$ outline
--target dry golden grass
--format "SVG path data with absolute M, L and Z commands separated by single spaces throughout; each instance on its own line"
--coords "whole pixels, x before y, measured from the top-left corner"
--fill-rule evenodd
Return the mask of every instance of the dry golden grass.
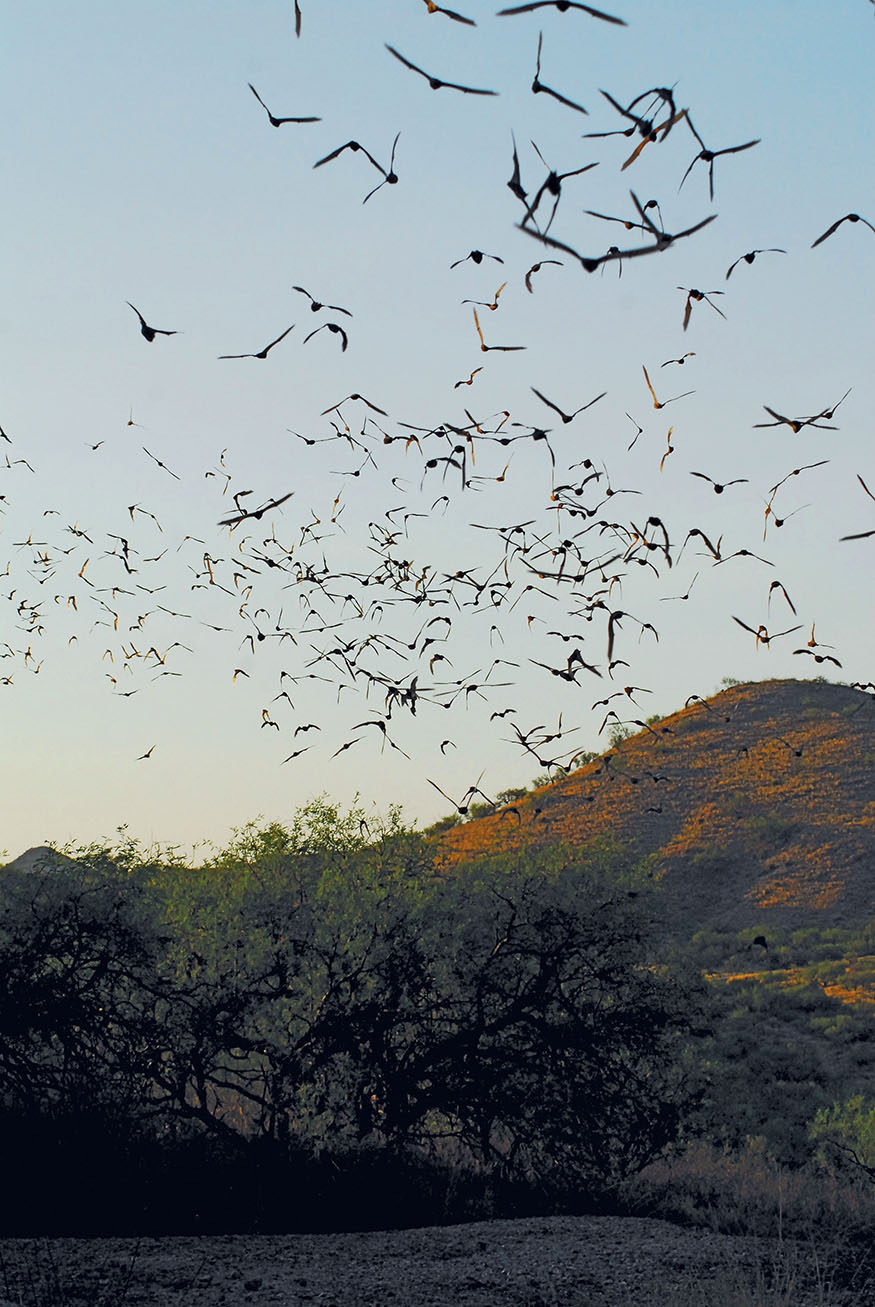
M 807 1302 L 824 1307 L 875 1302 L 875 1190 L 861 1177 L 858 1182 L 813 1165 L 791 1169 L 776 1163 L 761 1139 L 750 1139 L 741 1151 L 728 1151 L 702 1141 L 691 1143 L 681 1155 L 656 1162 L 628 1183 L 625 1198 L 629 1204 L 689 1224 L 710 1228 L 716 1235 L 739 1234 L 760 1237 L 752 1255 L 725 1268 L 718 1280 L 705 1286 L 692 1281 L 674 1301 L 682 1307 L 796 1307 Z M 654 1286 L 654 1300 L 660 1300 L 658 1286 Z

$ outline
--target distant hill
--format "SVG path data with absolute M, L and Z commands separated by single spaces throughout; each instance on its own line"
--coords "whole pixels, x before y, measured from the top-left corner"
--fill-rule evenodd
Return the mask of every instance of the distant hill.
M 41 873 L 69 869 L 76 865 L 74 860 L 49 846 L 37 846 L 27 850 L 11 861 L 4 865 L 0 864 L 0 869 L 7 871 L 30 872 L 36 872 Z
M 774 680 L 735 686 L 662 719 L 562 779 L 496 811 L 449 829 L 439 839 L 446 869 L 485 855 L 532 845 L 560 844 L 573 848 L 610 835 L 628 846 L 635 858 L 650 857 L 653 874 L 664 886 L 662 913 L 672 935 L 689 934 L 700 926 L 748 927 L 856 926 L 875 917 L 875 697 L 855 689 L 819 681 Z

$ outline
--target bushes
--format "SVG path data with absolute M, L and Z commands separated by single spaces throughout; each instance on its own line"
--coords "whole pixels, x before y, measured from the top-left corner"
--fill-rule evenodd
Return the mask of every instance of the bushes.
M 4 1216 L 21 1230 L 74 1221 L 95 1227 L 191 1228 L 196 1218 L 217 1228 L 241 1228 L 242 1205 L 280 1229 L 307 1221 L 394 1222 L 401 1211 L 440 1220 L 481 1203 L 553 1203 L 603 1191 L 653 1157 L 675 1136 L 689 1095 L 678 1055 L 688 1021 L 684 988 L 647 968 L 640 920 L 625 887 L 554 854 L 530 863 L 502 863 L 442 881 L 433 873 L 428 846 L 396 818 L 370 824 L 321 800 L 305 809 L 291 826 L 248 827 L 204 868 L 136 861 L 131 849 L 94 851 L 70 874 L 5 879 L 0 924 L 0 977 L 12 999 L 0 1017 L 0 1105 L 21 1157 L 31 1152 L 29 1203 Z M 397 1198 L 391 1210 L 353 1213 L 356 1185 L 378 1174 Z M 94 1209 L 70 1200 L 87 1168 Z M 445 1210 L 448 1188 L 458 1210 Z
M 785 1292 L 765 1293 L 770 1276 L 757 1293 L 726 1297 L 725 1301 L 790 1303 L 799 1301 L 848 1305 L 872 1302 L 875 1289 L 875 1210 L 870 1192 L 834 1173 L 827 1173 L 814 1163 L 790 1169 L 779 1164 L 761 1137 L 748 1139 L 740 1148 L 730 1151 L 700 1141 L 688 1147 L 682 1155 L 659 1160 L 624 1186 L 621 1195 L 627 1209 L 699 1226 L 717 1233 L 760 1236 L 764 1253 L 776 1259 L 773 1269 L 798 1271 L 801 1252 L 809 1264 L 808 1283 L 785 1284 Z
M 4 899 L 0 921 L 0 988 L 5 995 L 0 1015 L 0 1102 L 8 1108 L 69 1113 L 105 1105 L 125 1114 L 143 1101 L 147 1083 L 143 1058 L 150 1034 L 143 987 L 155 967 L 156 938 L 138 914 L 139 886 L 128 884 L 123 894 L 117 884 L 57 874 L 41 880 L 26 876 L 3 878 Z
M 730 983 L 713 983 L 708 1001 L 680 952 L 668 967 L 657 965 L 644 924 L 657 889 L 608 843 L 570 859 L 553 849 L 436 875 L 429 845 L 392 814 L 382 822 L 317 800 L 286 826 L 251 824 L 202 868 L 141 854 L 132 846 L 87 850 L 77 867 L 46 876 L 4 875 L 0 905 L 0 981 L 8 998 L 0 1013 L 0 1129 L 7 1170 L 20 1178 L 4 1193 L 6 1229 L 239 1229 L 251 1211 L 252 1229 L 324 1228 L 576 1208 L 612 1201 L 622 1184 L 684 1133 L 743 1151 L 752 1135 L 783 1165 L 808 1166 L 818 1148 L 834 1167 L 875 1166 L 869 1148 L 873 1054 L 867 1019 L 814 982 L 815 971 L 748 974 L 761 958 L 750 933 L 699 932 L 690 952 L 707 966 L 732 957 L 745 973 Z M 840 947 L 844 938 L 787 940 L 770 931 L 769 953 Z M 355 1197 L 379 1177 L 383 1206 Z M 841 1095 L 869 1095 L 830 1109 Z M 92 1208 L 80 1198 L 86 1175 Z
M 818 1147 L 817 1157 L 826 1166 L 840 1175 L 864 1182 L 875 1183 L 875 1100 L 859 1093 L 841 1102 L 834 1103 L 818 1112 L 810 1128 L 810 1136 Z

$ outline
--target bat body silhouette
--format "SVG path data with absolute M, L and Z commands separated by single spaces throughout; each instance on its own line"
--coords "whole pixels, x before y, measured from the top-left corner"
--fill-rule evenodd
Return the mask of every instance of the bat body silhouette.
M 523 187 L 521 183 L 520 163 L 514 136 L 512 132 L 513 164 L 513 169 L 511 178 L 507 181 L 507 186 L 516 197 L 525 203 L 527 198 L 527 192 Z
M 724 320 L 726 315 L 713 302 L 709 297 L 714 294 L 723 294 L 724 292 L 717 290 L 705 292 L 695 288 L 686 288 L 678 285 L 677 289 L 682 290 L 687 296 L 683 320 L 683 330 L 686 331 L 691 317 L 693 302 L 706 301 Z
M 160 468 L 165 471 L 175 479 L 180 480 L 180 476 L 170 469 L 156 456 L 143 445 L 143 450 L 156 464 Z
M 699 472 L 691 472 L 690 475 L 707 481 L 712 487 L 716 494 L 722 494 L 726 488 L 735 484 L 739 484 L 748 483 L 748 478 L 739 478 L 731 480 L 725 483 L 719 483 L 706 474 Z
M 294 329 L 294 324 L 293 324 L 273 341 L 258 352 L 233 355 L 228 355 L 218 356 L 219 359 L 231 359 L 254 358 L 263 360 L 267 358 L 268 353 Z
M 662 252 L 668 249 L 674 242 L 697 233 L 717 218 L 718 214 L 712 214 L 689 228 L 676 233 L 669 233 L 659 230 L 646 216 L 644 209 L 633 193 L 632 194 L 639 211 L 645 219 L 646 228 L 653 237 L 653 243 L 623 250 L 613 246 L 604 254 L 592 257 L 586 256 L 566 243 L 555 238 L 544 232 L 533 230 L 525 220 L 517 225 L 518 229 L 551 248 L 568 254 L 577 260 L 586 272 L 592 273 L 605 263 L 614 260 L 629 259 Z
M 522 222 L 523 227 L 532 220 L 542 198 L 546 194 L 551 195 L 554 199 L 553 209 L 544 231 L 540 234 L 545 236 L 553 222 L 561 196 L 562 182 L 571 177 L 580 175 L 599 165 L 597 161 L 567 172 L 560 174 L 549 168 L 536 144 L 532 141 L 532 145 L 544 165 L 548 170 L 548 175 L 537 192 L 534 199 L 528 207 Z
M 849 213 L 836 221 L 819 237 L 813 242 L 811 248 L 815 248 L 829 237 L 846 221 L 853 223 L 862 222 L 871 230 L 875 233 L 875 226 L 870 222 L 857 213 Z
M 289 492 L 281 497 L 270 500 L 255 510 L 242 510 L 220 521 L 218 525 L 233 527 L 248 519 L 260 520 L 265 513 L 280 506 L 293 496 L 294 492 Z
M 395 138 L 392 147 L 389 167 L 388 171 L 381 168 L 384 174 L 383 180 L 374 187 L 364 198 L 362 204 L 367 203 L 370 198 L 380 189 L 386 184 L 393 185 L 397 184 L 399 179 L 394 170 L 394 164 L 395 152 L 399 138 L 401 133 L 399 132 Z
M 735 260 L 726 273 L 726 280 L 728 280 L 736 266 L 742 262 L 752 264 L 755 260 L 756 256 L 765 252 L 774 252 L 786 254 L 786 250 L 778 248 L 752 250 Z
M 452 20 L 462 24 L 473 26 L 477 25 L 475 21 L 456 12 L 438 5 L 434 0 L 422 0 L 426 4 L 427 12 L 430 14 L 440 13 Z
M 524 279 L 526 288 L 529 293 L 533 293 L 533 288 L 531 282 L 532 276 L 541 270 L 542 266 L 549 264 L 560 266 L 564 266 L 561 261 L 553 259 L 545 259 L 533 265 L 527 272 Z
M 663 408 L 669 403 L 694 393 L 693 391 L 685 392 L 666 401 L 659 401 L 652 386 L 646 367 L 644 365 L 642 369 L 653 403 L 653 407 L 658 410 Z
M 496 291 L 493 300 L 488 302 L 466 299 L 461 302 L 463 304 L 472 304 L 489 309 L 491 311 L 496 311 L 499 306 L 498 302 L 501 293 L 505 288 L 507 284 L 505 281 Z
M 536 69 L 531 89 L 534 94 L 545 93 L 567 107 L 588 115 L 588 110 L 582 106 L 562 95 L 540 81 L 541 58 L 543 38 L 543 33 L 540 32 L 537 52 Z
M 563 423 L 567 425 L 580 413 L 591 407 L 602 398 L 604 397 L 607 392 L 603 392 L 585 404 L 574 410 L 571 414 L 567 414 L 558 406 L 550 400 L 534 387 L 531 388 L 534 394 L 547 406 L 555 411 L 560 417 Z
M 319 301 L 312 296 L 306 289 L 296 284 L 292 289 L 303 294 L 311 301 L 310 307 L 312 312 L 317 312 L 324 308 L 334 312 L 338 312 L 351 317 L 352 315 L 350 311 L 339 306 L 326 304 Z
M 479 265 L 485 257 L 503 264 L 504 260 L 498 256 L 490 254 L 486 254 L 479 250 L 472 250 L 468 255 L 455 261 L 449 266 L 451 270 L 469 260 Z
M 399 62 L 425 79 L 432 90 L 438 90 L 442 88 L 458 90 L 463 93 L 484 96 L 497 96 L 497 92 L 490 90 L 480 89 L 449 82 L 432 75 L 415 65 L 393 47 L 387 43 L 385 47 Z
M 248 83 L 249 88 L 259 103 L 265 111 L 271 125 L 276 128 L 284 124 L 295 123 L 305 123 L 318 122 L 322 121 L 320 117 L 309 116 L 284 117 L 280 118 L 276 117 L 268 108 L 252 84 Z
M 348 344 L 348 336 L 342 327 L 338 324 L 331 322 L 325 322 L 308 334 L 304 339 L 303 343 L 307 343 L 312 337 L 320 331 L 327 328 L 331 333 L 340 335 L 342 352 L 346 351 Z
M 385 170 L 369 152 L 369 151 L 356 140 L 350 140 L 334 150 L 313 164 L 314 170 L 339 157 L 344 151 L 361 152 L 380 173 L 386 176 Z
M 735 146 L 713 151 L 707 148 L 695 128 L 687 110 L 683 110 L 683 114 L 691 131 L 701 148 L 686 170 L 679 187 L 680 190 L 696 163 L 702 160 L 708 164 L 709 176 L 709 196 L 712 201 L 714 197 L 714 160 L 722 155 L 742 152 L 760 143 L 760 138 Z
M 155 328 L 147 324 L 139 310 L 132 303 L 127 301 L 126 302 L 136 314 L 140 322 L 141 333 L 147 341 L 152 342 L 158 334 L 166 335 L 179 334 L 175 331 Z
M 507 352 L 519 351 L 525 349 L 525 346 L 501 346 L 487 345 L 484 339 L 475 307 L 473 312 L 477 333 L 480 340 L 480 347 L 482 352 L 496 351 Z
M 625 20 L 573 0 L 534 0 L 532 2 L 513 7 L 507 8 L 497 12 L 497 16 L 508 16 L 531 12 L 544 8 L 556 8 L 561 14 L 573 9 L 584 12 L 595 18 L 617 25 L 627 25 Z

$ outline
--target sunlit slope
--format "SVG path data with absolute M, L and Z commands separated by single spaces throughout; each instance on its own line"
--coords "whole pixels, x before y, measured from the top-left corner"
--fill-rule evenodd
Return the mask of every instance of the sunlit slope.
M 735 686 L 651 725 L 556 783 L 531 792 L 513 804 L 447 831 L 440 839 L 446 865 L 531 844 L 561 844 L 574 848 L 609 834 L 628 845 L 637 857 L 651 857 L 653 873 L 664 885 L 664 908 L 678 928 L 706 924 L 740 928 L 753 924 L 791 927 L 797 924 L 853 925 L 875 914 L 875 701 L 869 694 L 840 685 L 812 681 L 778 680 Z

